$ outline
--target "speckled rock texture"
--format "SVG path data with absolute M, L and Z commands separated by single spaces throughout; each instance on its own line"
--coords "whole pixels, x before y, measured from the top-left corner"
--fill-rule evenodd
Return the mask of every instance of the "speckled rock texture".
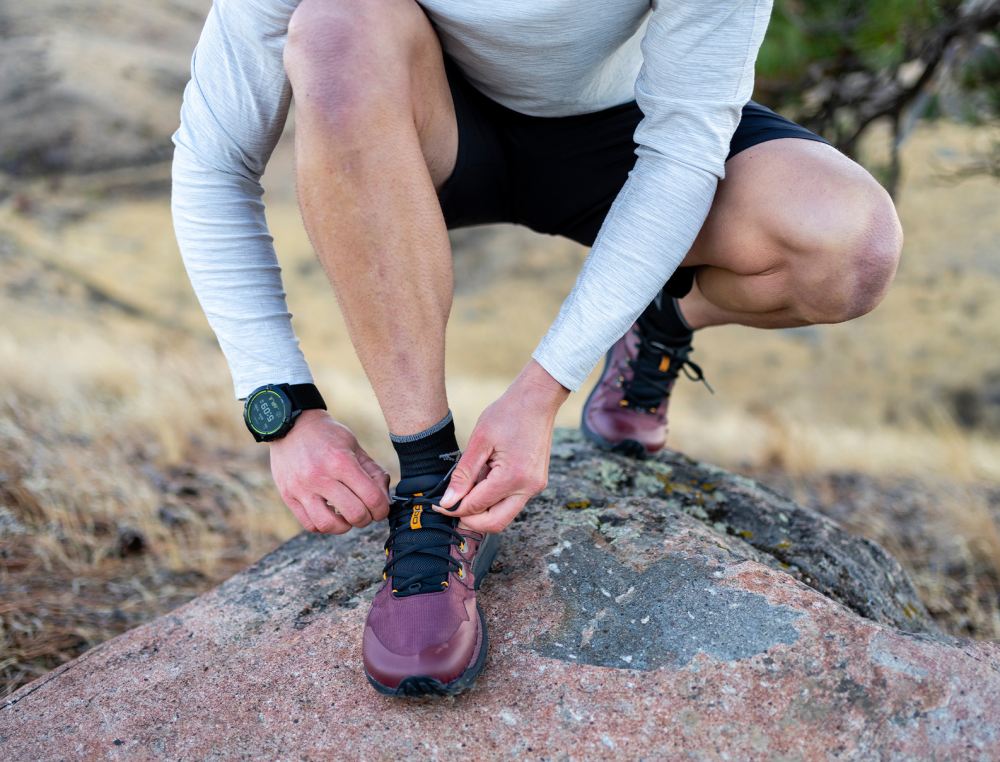
M 366 609 L 380 579 L 382 527 L 339 538 L 300 535 L 228 582 L 171 614 L 107 642 L 0 702 L 0 759 L 483 759 L 999 759 L 1000 755 L 1000 644 L 951 640 L 935 632 L 903 571 L 880 547 L 846 534 L 828 521 L 746 480 L 669 453 L 642 463 L 597 453 L 571 432 L 557 432 L 549 486 L 510 529 L 481 595 L 493 642 L 486 670 L 473 690 L 455 699 L 394 700 L 374 693 L 361 673 L 360 641 Z

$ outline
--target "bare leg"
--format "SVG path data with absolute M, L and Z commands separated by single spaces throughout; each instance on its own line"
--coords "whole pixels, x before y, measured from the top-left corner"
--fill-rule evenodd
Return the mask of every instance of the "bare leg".
M 727 162 L 727 177 L 720 185 L 711 213 L 683 264 L 700 267 L 692 292 L 681 301 L 682 312 L 693 328 L 732 323 L 762 328 L 776 328 L 850 320 L 871 310 L 881 300 L 895 272 L 902 243 L 902 233 L 890 197 L 864 169 L 825 144 L 799 139 L 780 139 L 754 146 Z
M 413 434 L 440 420 L 448 410 L 444 377 L 445 329 L 452 302 L 453 283 L 450 244 L 435 190 L 451 174 L 457 151 L 457 125 L 439 43 L 427 18 L 413 0 L 304 0 L 292 17 L 284 58 L 296 102 L 295 150 L 299 202 L 305 226 L 337 296 L 352 341 L 375 392 L 391 433 Z

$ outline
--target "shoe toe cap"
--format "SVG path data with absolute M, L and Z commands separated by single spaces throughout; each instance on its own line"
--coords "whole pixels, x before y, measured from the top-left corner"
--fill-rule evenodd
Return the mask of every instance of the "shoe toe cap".
M 382 606 L 376 601 L 366 623 L 363 639 L 363 661 L 368 675 L 386 688 L 397 688 L 407 677 L 430 677 L 447 684 L 460 677 L 477 658 L 482 636 L 474 596 L 463 601 L 449 602 L 447 595 L 433 593 L 400 599 L 391 598 Z

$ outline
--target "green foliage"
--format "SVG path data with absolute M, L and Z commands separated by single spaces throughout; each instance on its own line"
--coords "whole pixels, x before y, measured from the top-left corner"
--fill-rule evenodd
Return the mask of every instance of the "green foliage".
M 933 29 L 955 16 L 961 3 L 954 0 L 881 0 L 877 3 L 866 0 L 775 0 L 771 24 L 760 55 L 758 73 L 764 79 L 795 81 L 810 65 L 822 68 L 854 64 L 872 68 L 897 66 L 906 60 L 909 52 Z
M 1000 114 L 1000 33 L 994 32 L 992 45 L 984 45 L 976 51 L 976 55 L 972 56 L 960 73 L 959 82 L 964 92 L 977 94 L 984 106 L 993 114 Z
M 909 126 L 922 116 L 955 118 L 978 123 L 1000 119 L 1000 0 L 775 0 L 772 20 L 758 60 L 756 98 L 791 115 L 828 138 L 849 154 L 854 155 L 861 136 L 874 124 L 887 121 L 892 129 L 893 159 L 886 175 L 891 186 L 900 169 L 895 153 Z

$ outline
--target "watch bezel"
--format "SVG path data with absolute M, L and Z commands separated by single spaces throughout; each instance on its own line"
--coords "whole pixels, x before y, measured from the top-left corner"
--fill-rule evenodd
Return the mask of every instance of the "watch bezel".
M 248 429 L 258 442 L 268 442 L 282 438 L 291 428 L 298 413 L 288 393 L 281 385 L 269 384 L 254 390 L 247 398 L 244 408 L 244 422 Z M 284 414 L 281 424 L 271 432 L 262 432 L 254 426 L 251 420 L 251 407 L 256 398 L 265 393 L 275 394 L 282 402 Z

